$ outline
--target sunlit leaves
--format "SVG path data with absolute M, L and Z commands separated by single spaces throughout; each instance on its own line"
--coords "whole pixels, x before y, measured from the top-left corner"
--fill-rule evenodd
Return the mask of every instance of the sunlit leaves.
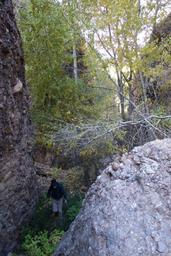
M 92 92 L 85 90 L 87 81 L 86 78 L 82 75 L 77 83 L 77 85 L 72 77 L 73 69 L 73 54 L 72 56 L 73 43 L 75 43 L 78 51 L 84 53 L 85 49 L 84 44 L 79 27 L 76 27 L 76 22 L 74 18 L 74 6 L 66 3 L 60 4 L 59 2 L 51 0 L 31 0 L 29 4 L 21 10 L 19 24 L 23 39 L 26 65 L 26 74 L 31 88 L 33 103 L 33 112 L 43 112 L 51 115 L 56 118 L 60 118 L 69 122 L 74 121 L 85 116 L 89 113 L 93 113 L 89 101 L 90 100 L 94 101 L 94 95 Z M 83 57 L 78 57 L 78 65 L 84 65 Z M 67 64 L 72 71 L 66 71 Z

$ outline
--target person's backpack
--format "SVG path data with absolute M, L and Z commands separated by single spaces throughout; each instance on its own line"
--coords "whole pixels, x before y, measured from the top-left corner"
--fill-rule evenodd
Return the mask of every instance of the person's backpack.
M 52 197 L 53 198 L 57 200 L 58 200 L 63 197 L 65 193 L 64 194 L 64 190 L 63 185 L 58 182 L 56 182 L 55 187 L 52 187 L 51 195 Z

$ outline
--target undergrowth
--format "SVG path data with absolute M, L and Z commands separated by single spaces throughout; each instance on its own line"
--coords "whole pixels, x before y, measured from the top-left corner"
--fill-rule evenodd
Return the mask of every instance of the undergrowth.
M 52 215 L 51 208 L 51 201 L 44 195 L 39 201 L 34 214 L 29 224 L 24 227 L 21 233 L 19 246 L 16 251 L 13 255 L 20 255 L 31 256 L 51 256 L 58 245 L 64 233 L 69 227 L 71 223 L 75 218 L 79 212 L 82 203 L 83 197 L 82 195 L 76 195 L 68 197 L 68 203 L 64 205 L 63 210 L 63 217 L 62 219 L 58 217 Z

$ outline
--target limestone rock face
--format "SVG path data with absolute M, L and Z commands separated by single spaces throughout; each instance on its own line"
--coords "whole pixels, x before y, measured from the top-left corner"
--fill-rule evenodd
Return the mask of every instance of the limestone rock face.
M 15 20 L 11 0 L 0 1 L 0 255 L 6 255 L 14 247 L 16 238 L 18 237 L 20 225 L 31 215 L 33 210 L 37 196 L 37 192 L 36 177 L 31 156 L 32 144 L 32 127 L 28 112 L 29 106 L 29 99 L 28 88 L 25 81 L 24 63 L 20 37 Z
M 166 139 L 148 143 L 141 147 L 137 147 L 128 154 L 123 155 L 119 163 L 113 163 L 98 177 L 96 181 L 89 190 L 80 213 L 72 224 L 62 240 L 53 256 L 150 256 L 171 256 L 171 139 Z

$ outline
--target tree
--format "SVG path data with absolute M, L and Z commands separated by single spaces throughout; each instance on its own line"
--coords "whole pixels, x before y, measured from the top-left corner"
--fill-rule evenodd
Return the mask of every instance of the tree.
M 146 80 L 144 70 L 142 71 L 145 62 L 145 58 L 143 56 L 143 49 L 144 44 L 148 39 L 151 32 L 156 23 L 161 17 L 166 16 L 167 12 L 165 11 L 168 1 L 145 1 L 147 2 L 127 0 L 111 1 L 102 0 L 97 3 L 93 1 L 81 1 L 81 4 L 78 4 L 82 16 L 83 24 L 86 30 L 95 37 L 95 43 L 92 48 L 100 49 L 99 52 L 100 61 L 105 63 L 104 67 L 108 73 L 108 69 L 112 67 L 114 68 L 114 78 L 109 73 L 109 79 L 112 79 L 114 85 L 117 89 L 117 93 L 120 103 L 120 111 L 122 120 L 129 118 L 132 111 L 136 107 L 133 101 L 133 81 L 138 73 L 143 94 L 144 108 L 143 112 L 148 112 L 146 85 Z M 153 50 L 153 45 L 149 44 L 145 47 L 149 52 Z M 129 109 L 127 114 L 127 108 Z
M 25 52 L 26 64 L 26 70 L 27 78 L 31 87 L 33 98 L 33 111 L 47 114 L 67 122 L 75 122 L 79 119 L 91 115 L 90 100 L 95 101 L 95 96 L 87 90 L 88 82 L 80 73 L 84 73 L 78 68 L 86 69 L 84 62 L 84 39 L 81 34 L 81 30 L 77 29 L 77 33 L 73 30 L 74 22 L 72 17 L 73 11 L 73 5 L 68 5 L 68 2 L 61 3 L 51 0 L 31 0 L 29 5 L 25 8 L 21 10 L 19 23 L 21 29 Z M 71 68 L 68 73 L 67 69 Z M 80 52 L 81 56 L 77 56 Z
M 94 1 L 78 1 L 76 0 L 59 2 L 51 0 L 45 2 L 38 0 L 31 0 L 32 5 L 31 16 L 27 9 L 27 16 L 23 20 L 23 36 L 25 42 L 27 67 L 27 73 L 32 85 L 32 89 L 35 101 L 34 108 L 47 113 L 56 118 L 69 122 L 75 122 L 84 121 L 90 117 L 96 118 L 108 116 L 107 120 L 111 121 L 111 117 L 118 121 L 117 103 L 119 106 L 120 118 L 121 124 L 124 120 L 126 126 L 132 120 L 141 127 L 146 125 L 148 131 L 152 130 L 152 134 L 151 138 L 156 138 L 155 132 L 159 132 L 149 117 L 151 113 L 149 102 L 149 87 L 151 79 L 160 71 L 162 75 L 163 65 L 156 65 L 152 68 L 151 62 L 159 62 L 164 58 L 168 61 L 169 59 L 166 51 L 158 50 L 154 42 L 150 43 L 150 35 L 153 28 L 160 19 L 166 15 L 165 9 L 168 3 L 166 0 L 142 1 L 123 0 L 111 1 L 106 0 Z M 30 29 L 30 23 L 26 23 L 27 19 L 31 19 L 33 24 L 34 30 Z M 80 76 L 79 72 L 80 68 L 80 62 L 84 70 Z M 113 109 L 113 114 L 109 113 L 106 109 Z M 36 73 L 32 72 L 37 65 Z M 37 9 L 34 15 L 34 5 Z M 134 98 L 139 95 L 137 102 Z M 32 49 L 37 48 L 33 54 Z M 82 58 L 78 57 L 81 52 Z M 100 115 L 96 116 L 99 111 Z M 31 34 L 31 41 L 29 37 Z

